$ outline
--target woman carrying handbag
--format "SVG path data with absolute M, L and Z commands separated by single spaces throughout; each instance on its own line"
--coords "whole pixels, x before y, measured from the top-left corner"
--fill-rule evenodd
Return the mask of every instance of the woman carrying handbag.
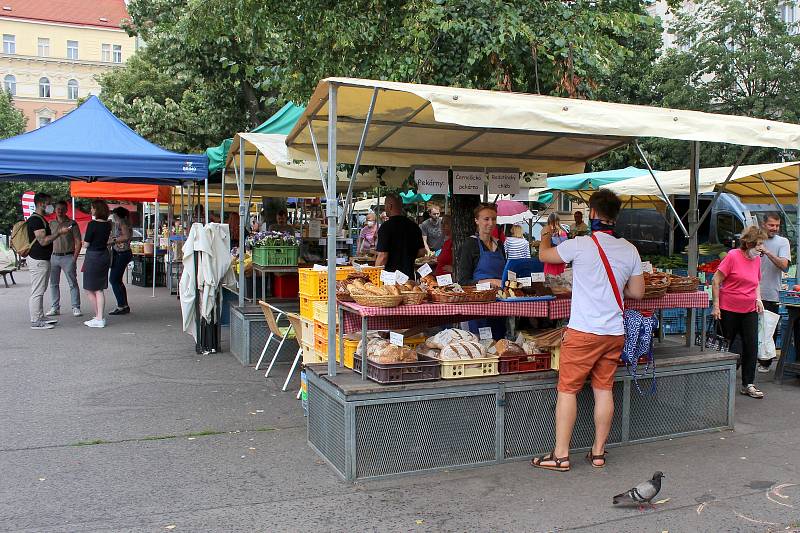
M 742 381 L 741 394 L 754 398 L 762 399 L 765 394 L 754 386 L 757 358 L 758 314 L 764 312 L 759 286 L 761 276 L 760 259 L 763 243 L 767 236 L 764 231 L 757 227 L 749 227 L 741 235 L 739 248 L 730 251 L 720 264 L 717 271 L 714 275 L 712 287 L 713 303 L 712 317 L 721 322 L 723 333 L 731 346 L 738 335 L 741 339 L 742 344 L 741 365 Z

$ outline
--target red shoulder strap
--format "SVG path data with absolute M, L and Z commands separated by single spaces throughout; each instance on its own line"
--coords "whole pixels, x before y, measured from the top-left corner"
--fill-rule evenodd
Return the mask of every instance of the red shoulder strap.
M 621 310 L 624 310 L 623 302 L 617 285 L 616 280 L 606 255 L 594 234 L 590 236 L 598 249 L 599 255 L 604 266 L 613 291 L 616 300 Z

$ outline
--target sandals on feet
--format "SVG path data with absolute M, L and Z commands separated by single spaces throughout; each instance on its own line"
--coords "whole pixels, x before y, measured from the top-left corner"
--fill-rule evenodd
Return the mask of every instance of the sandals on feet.
M 570 466 L 562 464 L 569 461 L 569 456 L 560 458 L 556 457 L 554 451 L 542 456 L 532 459 L 531 464 L 533 467 L 562 472 L 566 472 L 570 470 Z M 555 465 L 544 465 L 543 462 L 553 462 Z
M 590 449 L 586 456 L 586 460 L 590 463 L 593 468 L 601 468 L 605 467 L 606 463 L 606 457 L 607 453 L 605 450 L 602 454 L 594 455 Z M 595 461 L 602 461 L 602 464 L 596 464 Z

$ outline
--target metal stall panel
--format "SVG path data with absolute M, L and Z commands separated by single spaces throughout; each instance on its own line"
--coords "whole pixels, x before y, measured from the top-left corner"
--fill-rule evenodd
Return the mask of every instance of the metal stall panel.
M 356 479 L 463 465 L 471 465 L 496 461 L 496 393 L 468 395 L 461 393 L 452 395 L 438 395 L 411 401 L 394 402 L 370 401 L 355 406 L 356 436 Z
M 631 386 L 630 441 L 682 435 L 688 433 L 727 427 L 732 427 L 733 421 L 729 419 L 729 408 L 732 401 L 730 386 L 731 373 L 729 368 L 719 368 L 718 370 L 710 369 L 681 371 L 662 374 L 657 374 L 657 394 L 650 396 L 642 396 Z M 650 390 L 651 379 L 641 379 L 638 384 L 643 391 Z
M 338 472 L 342 477 L 346 477 L 345 420 L 345 405 L 337 401 L 312 381 L 308 381 L 308 440 L 313 446 Z
M 507 390 L 505 394 L 505 459 L 511 459 L 528 457 L 551 450 L 555 441 L 555 411 L 557 392 L 553 384 L 542 388 L 534 388 Z M 578 414 L 571 444 L 572 449 L 590 447 L 594 438 L 593 405 L 594 405 L 592 389 L 588 386 L 577 394 Z M 615 404 L 615 410 L 611 433 L 608 440 L 609 444 L 618 443 L 622 440 L 623 397 L 624 384 L 622 380 L 615 382 L 613 391 Z
M 230 336 L 230 351 L 241 361 L 245 348 L 244 344 L 245 342 L 244 327 L 246 326 L 243 315 L 234 306 L 230 306 L 230 328 L 229 332 Z

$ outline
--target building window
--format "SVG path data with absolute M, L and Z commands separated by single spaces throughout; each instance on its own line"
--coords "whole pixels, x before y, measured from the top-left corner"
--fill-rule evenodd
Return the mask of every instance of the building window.
M 563 192 L 559 194 L 558 212 L 563 213 L 571 213 L 571 199 L 569 195 Z
M 101 60 L 104 62 L 111 62 L 111 45 L 109 44 L 102 44 L 101 47 Z
M 797 34 L 799 30 L 798 25 L 798 19 L 800 19 L 800 5 L 798 5 L 793 1 L 787 1 L 779 2 L 780 18 L 787 26 L 790 34 Z
M 116 63 L 122 63 L 122 46 L 120 45 L 114 45 L 113 48 L 113 62 Z
M 38 38 L 37 44 L 38 52 L 38 57 L 48 57 L 50 54 L 50 42 L 49 38 Z
M 15 96 L 16 94 L 16 79 L 14 75 L 9 74 L 4 77 L 4 88 L 10 95 Z
M 3 34 L 3 53 L 8 54 L 16 54 L 15 35 Z
M 49 124 L 53 121 L 50 117 L 39 116 L 41 117 L 38 117 L 38 126 L 36 127 L 40 128 Z
M 68 99 L 74 100 L 78 100 L 79 85 L 76 79 L 69 80 L 67 85 L 68 93 Z
M 78 47 L 78 41 L 67 40 L 67 58 L 73 60 L 79 60 Z
M 42 77 L 39 81 L 39 98 L 50 98 L 50 80 L 46 77 Z

